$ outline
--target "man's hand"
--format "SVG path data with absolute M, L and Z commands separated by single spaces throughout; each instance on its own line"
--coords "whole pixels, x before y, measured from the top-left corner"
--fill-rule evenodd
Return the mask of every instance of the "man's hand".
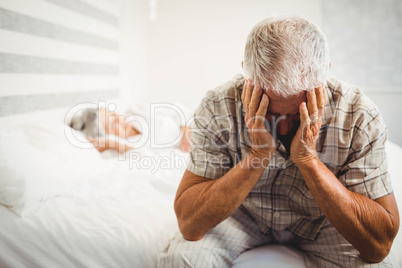
M 305 102 L 301 103 L 299 107 L 300 117 L 300 125 L 298 130 L 292 142 L 291 147 L 291 158 L 295 164 L 303 164 L 308 162 L 313 159 L 317 156 L 316 147 L 316 142 L 318 138 L 319 132 L 322 122 L 321 120 L 323 108 L 325 104 L 325 97 L 324 88 L 325 87 L 321 86 L 313 90 L 307 91 L 307 106 Z
M 265 123 L 265 118 L 269 103 L 269 99 L 267 95 L 263 94 L 263 90 L 259 84 L 253 85 L 250 80 L 247 79 L 243 87 L 242 100 L 246 113 L 245 120 L 248 130 L 249 137 L 252 144 L 252 149 L 250 153 L 253 157 L 257 157 L 263 160 L 267 159 L 270 160 L 276 151 L 275 142 L 272 136 L 266 128 Z M 266 166 L 268 161 L 263 161 Z
M 191 147 L 190 137 L 191 133 L 191 130 L 189 126 L 183 126 L 182 125 L 181 130 L 183 134 L 182 138 L 180 142 L 180 150 L 184 152 L 189 152 Z

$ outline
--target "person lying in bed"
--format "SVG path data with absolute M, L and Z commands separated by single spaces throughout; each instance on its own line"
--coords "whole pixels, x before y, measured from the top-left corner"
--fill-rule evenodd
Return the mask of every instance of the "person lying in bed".
M 129 117 L 124 115 L 120 115 L 105 108 L 93 109 L 88 108 L 74 115 L 69 126 L 74 129 L 81 131 L 85 134 L 87 138 L 100 153 L 106 150 L 114 150 L 121 154 L 135 148 L 134 147 L 131 139 L 144 134 L 139 130 L 138 130 L 133 123 L 128 120 Z M 190 149 L 190 145 L 189 138 L 191 131 L 188 126 L 180 126 L 181 137 L 179 145 L 180 150 L 187 153 Z M 169 130 L 165 128 L 163 132 L 158 134 L 161 135 L 166 136 Z M 167 116 L 163 118 L 159 115 L 158 121 L 164 121 L 168 120 Z M 171 124 L 175 124 L 175 122 L 170 122 Z

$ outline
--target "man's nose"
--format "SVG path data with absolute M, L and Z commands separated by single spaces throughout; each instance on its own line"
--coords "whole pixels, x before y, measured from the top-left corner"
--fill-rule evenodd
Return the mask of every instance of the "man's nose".
M 278 133 L 278 134 L 283 135 L 287 135 L 292 129 L 294 125 L 294 121 L 289 118 L 283 118 L 278 120 L 276 125 L 276 129 Z

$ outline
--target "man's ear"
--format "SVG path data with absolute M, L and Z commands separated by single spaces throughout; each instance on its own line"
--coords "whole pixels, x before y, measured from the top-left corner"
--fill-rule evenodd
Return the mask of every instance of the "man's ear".
M 241 67 L 243 68 L 243 60 L 241 63 Z
M 332 62 L 330 62 L 329 64 L 329 68 L 330 70 L 332 66 Z

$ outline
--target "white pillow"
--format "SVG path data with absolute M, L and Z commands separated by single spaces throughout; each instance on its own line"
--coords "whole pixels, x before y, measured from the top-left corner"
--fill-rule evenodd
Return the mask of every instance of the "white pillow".
M 79 140 L 83 141 L 86 139 L 82 135 L 60 122 L 61 123 L 33 124 L 25 124 L 12 127 L 5 127 L 0 130 L 0 203 L 8 207 L 17 214 L 22 216 L 35 207 L 41 202 L 50 198 L 68 191 L 83 180 L 96 176 L 101 169 L 102 161 L 100 155 L 93 146 L 89 146 L 85 144 L 88 149 L 84 149 L 76 147 L 77 141 L 74 146 L 66 137 L 65 132 L 65 128 L 76 136 Z

